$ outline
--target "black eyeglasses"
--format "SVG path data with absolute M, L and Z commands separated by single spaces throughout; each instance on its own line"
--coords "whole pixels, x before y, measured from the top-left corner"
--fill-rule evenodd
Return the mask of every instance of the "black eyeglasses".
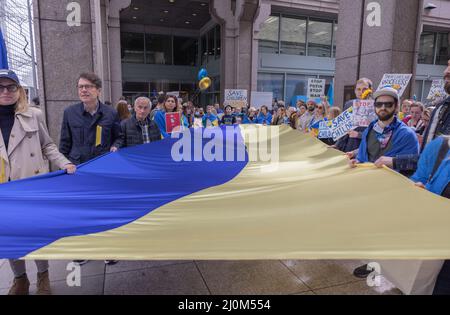
M 375 102 L 375 107 L 378 108 L 382 108 L 383 106 L 388 109 L 394 108 L 395 104 L 394 102 Z
M 18 88 L 19 88 L 18 85 L 13 84 L 11 85 L 6 85 L 8 86 L 0 85 L 0 93 L 4 92 L 5 90 L 5 89 L 9 92 L 17 92 Z

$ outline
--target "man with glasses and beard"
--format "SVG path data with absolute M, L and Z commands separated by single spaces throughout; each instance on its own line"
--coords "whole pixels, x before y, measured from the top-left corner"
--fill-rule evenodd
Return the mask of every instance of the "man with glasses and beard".
M 414 131 L 398 119 L 396 115 L 398 110 L 399 101 L 398 92 L 394 89 L 390 87 L 385 87 L 378 91 L 374 94 L 375 102 L 375 111 L 378 119 L 371 123 L 362 136 L 362 141 L 356 159 L 351 160 L 351 166 L 356 168 L 356 164 L 371 162 L 376 164 L 380 163 L 380 159 L 384 157 L 393 157 L 399 155 L 419 155 L 419 144 L 418 139 Z M 357 278 L 366 278 L 372 271 L 367 264 L 355 269 L 353 273 Z
M 357 158 L 351 161 L 352 167 L 358 163 L 365 163 L 369 162 L 376 163 L 380 157 L 387 156 L 393 157 L 397 155 L 414 154 L 419 154 L 419 143 L 414 131 L 399 120 L 396 115 L 398 110 L 399 99 L 397 91 L 390 87 L 385 87 L 374 94 L 375 102 L 375 111 L 378 119 L 371 123 L 362 136 L 362 141 L 358 153 Z
M 435 139 L 440 136 L 450 136 L 450 96 L 449 96 L 439 105 L 437 105 L 432 114 L 429 124 L 424 133 L 421 151 L 425 149 L 426 145 Z M 419 158 L 419 154 L 408 154 L 406 155 L 397 155 L 393 157 L 385 156 L 381 157 L 376 163 L 376 166 L 381 167 L 385 165 L 389 167 L 403 172 L 404 173 L 408 172 L 411 174 L 416 171 Z M 448 67 L 444 70 L 445 91 L 450 95 L 450 60 L 448 60 Z

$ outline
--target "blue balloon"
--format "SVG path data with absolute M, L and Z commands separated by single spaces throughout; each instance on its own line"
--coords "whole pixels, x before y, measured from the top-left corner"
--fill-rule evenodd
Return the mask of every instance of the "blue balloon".
M 199 81 L 208 76 L 208 73 L 206 69 L 204 68 L 203 68 L 199 71 L 198 75 L 198 79 Z

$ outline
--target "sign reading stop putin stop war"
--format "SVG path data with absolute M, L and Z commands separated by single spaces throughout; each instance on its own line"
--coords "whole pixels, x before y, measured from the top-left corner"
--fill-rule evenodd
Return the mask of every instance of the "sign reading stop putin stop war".
M 326 80 L 322 79 L 319 79 L 311 78 L 309 79 L 308 80 L 308 90 L 307 97 L 310 98 L 319 98 L 325 95 L 325 90 Z
M 390 86 L 398 91 L 399 97 L 402 97 L 412 77 L 412 74 L 384 74 L 384 75 L 378 87 L 377 91 L 386 86 Z
M 325 90 L 326 80 L 322 79 L 319 79 L 311 78 L 309 79 L 308 80 L 308 90 L 307 97 L 310 98 L 319 98 L 325 95 Z

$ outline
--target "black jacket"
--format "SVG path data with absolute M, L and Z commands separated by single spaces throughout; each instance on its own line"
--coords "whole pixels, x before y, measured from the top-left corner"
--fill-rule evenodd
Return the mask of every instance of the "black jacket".
M 133 116 L 121 122 L 121 131 L 119 137 L 113 145 L 118 148 L 129 147 L 143 144 L 144 142 L 143 140 L 142 129 L 137 120 L 134 114 Z M 148 118 L 147 117 L 149 138 L 151 142 L 157 141 L 162 139 L 160 130 L 156 123 Z
M 119 118 L 116 110 L 99 102 L 99 107 L 96 114 L 93 116 L 85 111 L 83 103 L 78 103 L 67 108 L 64 113 L 61 131 L 60 146 L 60 152 L 64 154 L 70 161 L 76 165 L 86 162 L 101 155 L 109 152 L 112 145 L 119 136 L 120 131 Z M 97 125 L 102 127 L 101 144 L 96 146 Z

